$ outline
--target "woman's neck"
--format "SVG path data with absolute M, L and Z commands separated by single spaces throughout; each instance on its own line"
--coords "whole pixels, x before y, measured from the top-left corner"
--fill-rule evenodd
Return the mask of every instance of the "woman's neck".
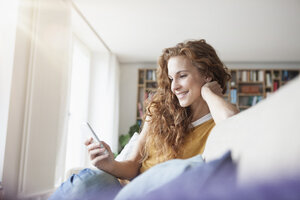
M 210 111 L 207 104 L 206 103 L 206 102 L 203 103 L 199 105 L 200 106 L 194 107 L 192 105 L 191 109 L 193 114 L 192 121 L 193 122 L 208 114 L 209 112 L 210 114 Z

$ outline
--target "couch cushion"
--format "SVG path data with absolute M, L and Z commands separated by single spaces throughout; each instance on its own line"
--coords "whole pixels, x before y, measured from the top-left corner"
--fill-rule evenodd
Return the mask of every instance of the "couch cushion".
M 300 174 L 300 118 L 300 76 L 286 85 L 282 87 L 268 98 L 247 110 L 240 113 L 218 124 L 212 131 L 207 141 L 205 150 L 203 154 L 204 158 L 209 161 L 217 158 L 226 151 L 231 150 L 233 158 L 238 162 L 238 179 L 241 184 L 249 184 L 269 180 L 292 177 Z
M 137 177 L 127 185 L 120 191 L 115 199 L 117 200 L 124 199 L 141 199 L 147 193 L 154 190 L 167 183 L 173 180 L 184 172 L 196 166 L 202 165 L 204 163 L 200 154 L 189 159 L 175 159 L 164 162 L 153 167 L 148 170 Z
M 137 144 L 139 136 L 139 133 L 135 132 L 132 137 L 131 137 L 129 141 L 125 146 L 120 153 L 116 158 L 115 160 L 119 161 L 123 161 L 127 159 L 128 159 L 128 158 L 131 154 L 133 150 Z
M 183 173 L 175 179 L 155 190 L 148 193 L 144 194 L 142 198 L 135 198 L 138 199 L 148 200 L 153 199 L 170 199 L 174 200 L 191 199 L 224 199 L 222 195 L 227 191 L 231 189 L 235 188 L 236 182 L 236 165 L 232 161 L 230 152 L 226 152 L 222 157 L 218 159 L 205 164 L 199 165 Z

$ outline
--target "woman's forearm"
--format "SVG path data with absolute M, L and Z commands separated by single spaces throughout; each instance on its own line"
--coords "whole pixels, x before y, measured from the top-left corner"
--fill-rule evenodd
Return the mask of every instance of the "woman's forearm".
M 118 178 L 123 179 L 130 180 L 136 177 L 139 173 L 140 164 L 138 162 L 131 160 L 126 160 L 128 161 L 124 161 L 118 162 L 120 161 L 114 161 L 114 167 L 111 169 L 107 170 L 107 172 Z
M 209 108 L 211 114 L 216 124 L 238 113 L 239 111 L 239 109 L 234 105 L 233 105 L 225 100 L 222 96 L 218 95 L 210 90 L 208 90 L 207 92 L 206 90 L 205 100 Z

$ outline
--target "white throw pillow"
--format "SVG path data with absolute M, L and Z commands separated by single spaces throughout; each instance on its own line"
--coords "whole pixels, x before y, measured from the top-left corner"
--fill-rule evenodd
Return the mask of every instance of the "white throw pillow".
M 135 132 L 123 149 L 120 153 L 116 158 L 115 160 L 119 161 L 123 161 L 127 159 L 136 145 L 139 137 L 139 134 L 136 132 Z

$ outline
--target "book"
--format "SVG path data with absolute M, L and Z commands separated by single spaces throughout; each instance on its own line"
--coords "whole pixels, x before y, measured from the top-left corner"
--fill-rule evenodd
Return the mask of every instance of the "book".
M 252 71 L 252 81 L 257 82 L 258 78 L 257 80 L 257 73 L 259 72 L 255 71 Z
M 266 83 L 268 87 L 271 87 L 272 85 L 271 78 L 271 74 L 270 73 L 266 73 Z
M 264 71 L 262 70 L 261 69 L 258 73 L 258 81 L 263 82 L 264 80 Z
M 259 97 L 255 96 L 254 96 L 252 100 L 252 101 L 251 105 L 254 106 L 257 102 L 257 98 Z
M 229 101 L 233 104 L 236 104 L 237 102 L 237 90 L 235 89 L 231 89 L 230 93 L 231 91 L 230 98 L 231 96 L 231 101 Z
M 156 71 L 153 70 L 152 76 L 152 80 L 155 81 L 156 81 Z
M 258 96 L 257 99 L 257 103 L 261 101 L 263 98 L 262 96 Z
M 143 110 L 141 102 L 138 102 L 138 105 L 139 117 L 141 117 L 142 119 L 143 115 Z
M 278 89 L 278 85 L 279 86 L 277 81 L 274 81 L 273 84 L 273 91 L 276 91 Z
M 248 80 L 248 75 L 247 71 L 242 71 L 242 82 L 247 82 Z

